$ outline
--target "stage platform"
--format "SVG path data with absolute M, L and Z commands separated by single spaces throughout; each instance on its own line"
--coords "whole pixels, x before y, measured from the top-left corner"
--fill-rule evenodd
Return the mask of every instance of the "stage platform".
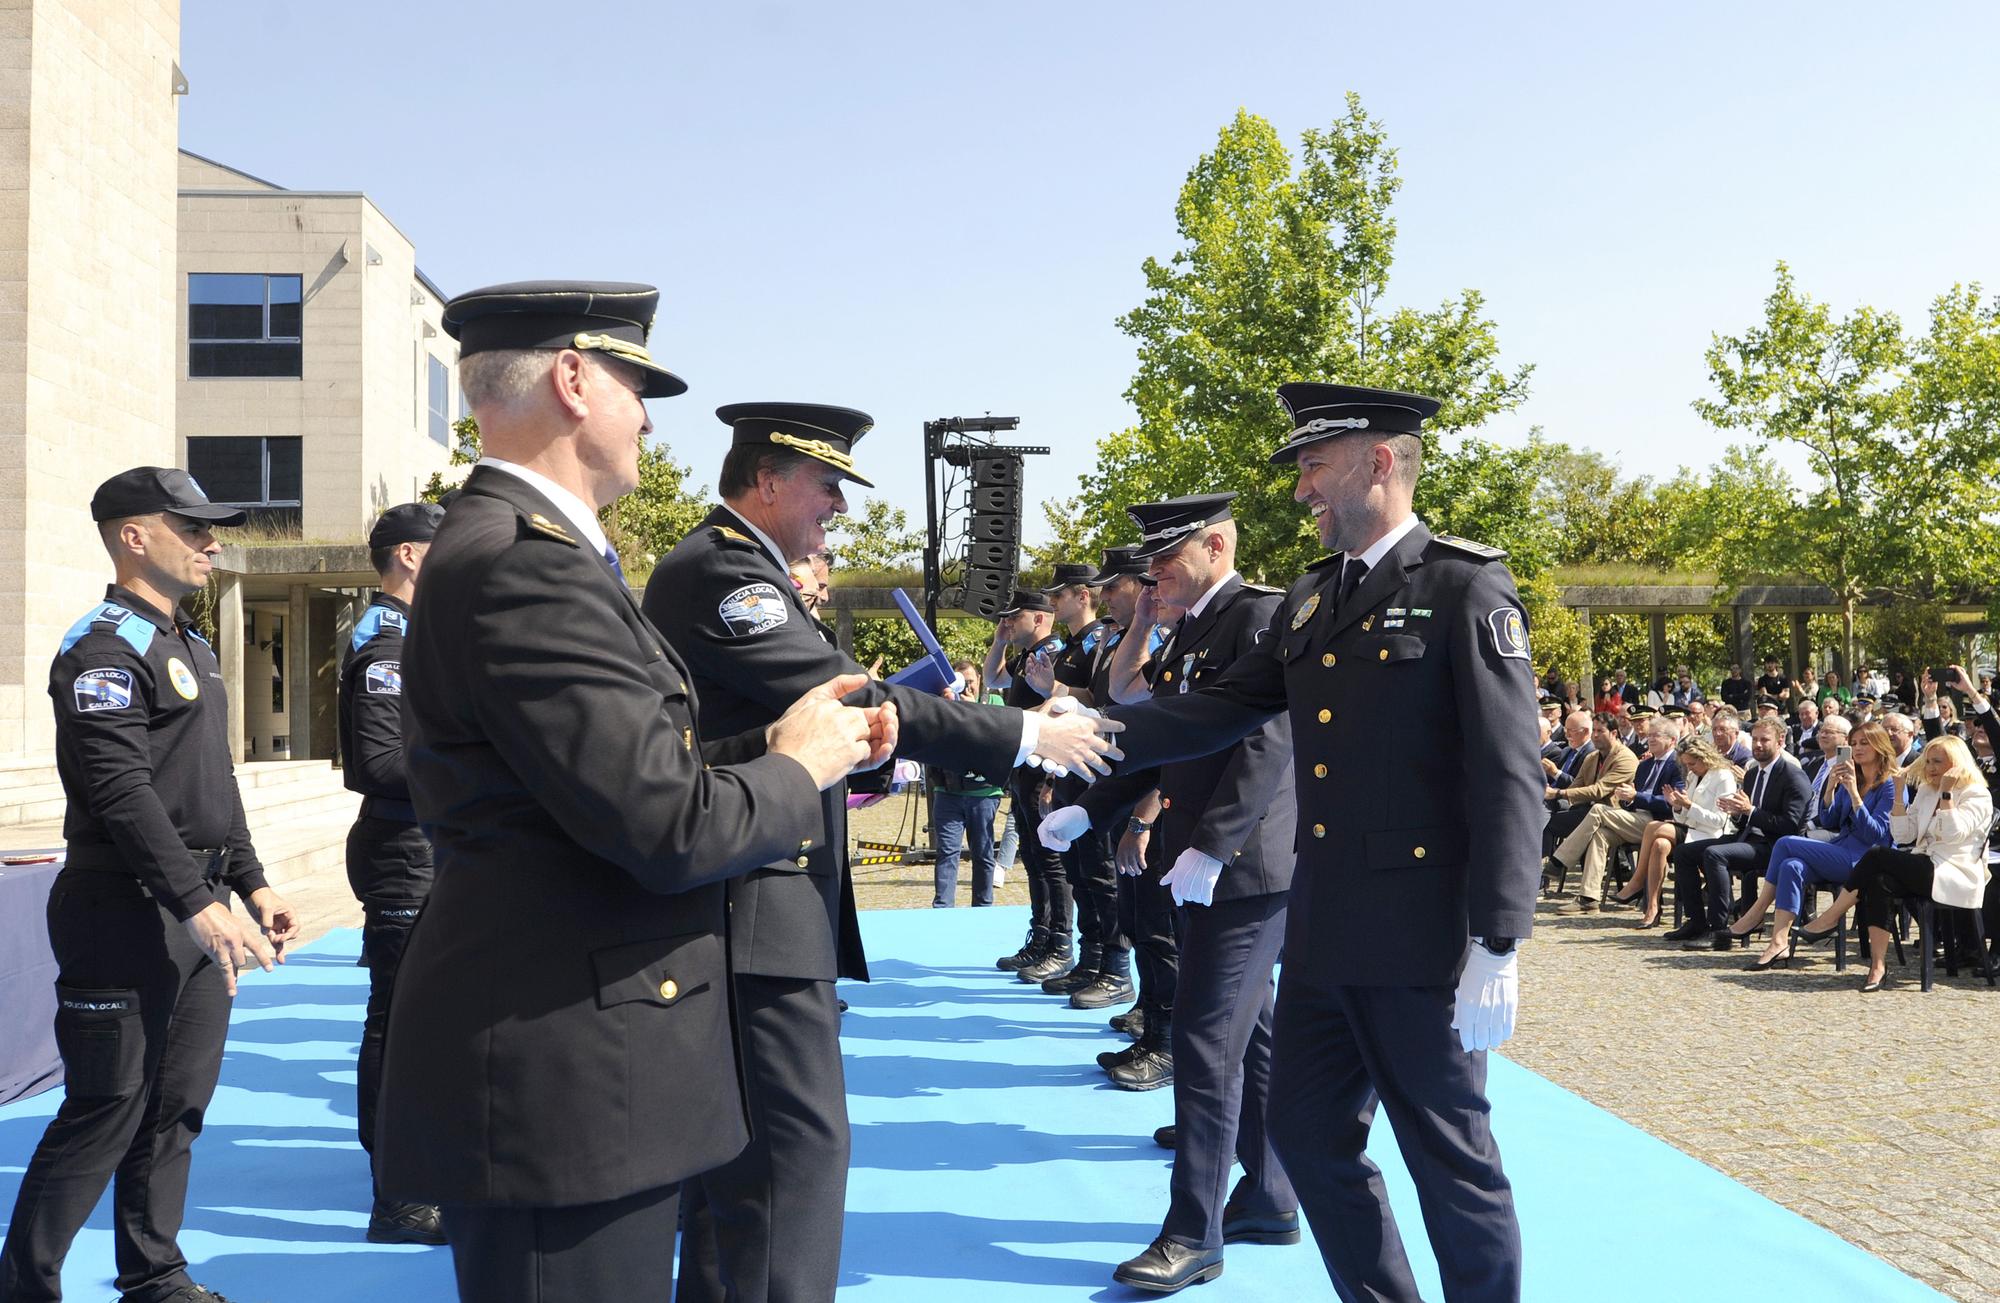
M 1110 1283 L 1110 1267 L 1150 1241 L 1164 1212 L 1170 1156 L 1151 1144 L 1151 1130 L 1172 1119 L 1171 1091 L 1134 1095 L 1111 1089 L 1093 1062 L 1097 1051 L 1122 1044 L 1099 1013 L 1081 1013 L 991 968 L 991 958 L 1017 946 L 1027 919 L 1021 908 L 866 912 L 862 917 L 876 982 L 844 985 L 846 1069 L 854 1138 L 841 1295 L 873 1303 L 1134 1299 L 1148 1297 Z M 366 1244 L 367 1166 L 353 1135 L 354 1060 L 366 989 L 355 931 L 328 934 L 274 973 L 249 975 L 238 998 L 221 1084 L 196 1153 L 183 1245 L 201 1281 L 242 1303 L 335 1303 L 452 1298 L 448 1250 Z M 1527 1263 L 1525 1298 L 1533 1303 L 1765 1300 L 1773 1293 L 1825 1303 L 1895 1303 L 1944 1297 L 1844 1241 L 1543 1079 L 1496 1057 L 1492 1073 L 1494 1124 L 1521 1207 Z M 1191 1295 L 1202 1301 L 1334 1298 L 1311 1239 L 1296 1247 L 1231 1247 L 1223 1276 Z M 59 1089 L 0 1109 L 0 1214 L 10 1209 L 23 1165 L 60 1098 Z M 1385 1121 L 1378 1121 L 1375 1145 L 1426 1299 L 1441 1298 L 1416 1201 Z M 112 1295 L 107 1199 L 77 1243 L 64 1272 L 67 1298 L 92 1302 Z M 1723 1259 L 1747 1269 L 1725 1277 L 1713 1269 Z

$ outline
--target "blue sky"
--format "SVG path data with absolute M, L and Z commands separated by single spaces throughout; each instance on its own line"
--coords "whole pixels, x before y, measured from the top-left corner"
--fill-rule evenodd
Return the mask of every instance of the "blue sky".
M 421 266 L 450 293 L 501 280 L 567 276 L 650 281 L 663 289 L 653 349 L 692 383 L 688 396 L 652 405 L 660 435 L 711 485 L 724 448 L 716 405 L 762 397 L 843 403 L 877 417 L 861 456 L 882 494 L 922 515 L 921 422 L 988 411 L 1022 417 L 1019 439 L 1057 449 L 1029 465 L 1031 500 L 1073 493 L 1098 434 L 1127 425 L 1132 345 L 1113 324 L 1142 297 L 1141 260 L 1174 250 L 1173 203 L 1188 169 L 1240 106 L 1270 119 L 1287 140 L 1334 119 L 1351 88 L 1401 151 L 1400 241 L 1389 301 L 1428 306 L 1468 285 L 1486 292 L 1508 363 L 1535 362 L 1534 398 L 1483 433 L 1515 441 L 1533 424 L 1655 476 L 1713 461 L 1729 441 L 1693 415 L 1709 333 L 1751 325 L 1782 257 L 1814 297 L 1922 315 L 1932 296 L 1963 280 L 2000 292 L 1999 5 L 1683 4 L 1627 15 L 1623 6 L 1102 3 L 540 4 L 347 3 L 337 6 L 186 0 L 180 61 L 192 84 L 180 125 L 185 147 L 294 188 L 364 189 L 416 243 Z

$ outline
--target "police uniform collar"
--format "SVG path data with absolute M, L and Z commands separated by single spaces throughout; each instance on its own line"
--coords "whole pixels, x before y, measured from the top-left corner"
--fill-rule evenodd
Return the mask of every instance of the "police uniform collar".
M 1190 622 L 1197 620 L 1206 612 L 1221 591 L 1233 581 L 1240 578 L 1239 573 L 1234 568 L 1206 590 L 1187 610 L 1186 619 Z
M 745 518 L 726 507 L 718 507 L 716 514 L 725 516 L 739 526 L 761 545 L 770 558 L 774 560 L 781 571 L 790 572 L 790 563 L 782 557 L 781 550 L 767 534 Z
M 1361 553 L 1358 557 L 1372 572 L 1398 543 L 1420 523 L 1413 512 Z
M 487 455 L 481 458 L 474 468 L 474 474 L 483 469 L 489 469 L 517 479 L 541 495 L 564 519 L 568 525 L 602 557 L 608 549 L 608 539 L 593 510 L 572 492 L 537 471 Z
M 1026 655 L 1031 656 L 1052 644 L 1060 646 L 1062 641 L 1061 637 L 1052 632 L 1026 650 Z
M 407 616 L 411 613 L 410 605 L 402 599 L 385 592 L 378 591 L 371 601 L 371 605 L 379 605 L 391 608 Z
M 163 632 L 174 633 L 179 627 L 174 615 L 165 613 L 123 586 L 114 583 L 107 586 L 105 601 L 119 606 L 145 618 Z

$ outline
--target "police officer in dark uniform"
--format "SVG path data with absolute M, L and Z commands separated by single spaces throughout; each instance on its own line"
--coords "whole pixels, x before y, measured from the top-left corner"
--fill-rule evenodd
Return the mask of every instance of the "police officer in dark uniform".
M 410 801 L 403 746 L 402 650 L 422 559 L 445 512 L 441 506 L 419 502 L 390 507 L 377 519 L 367 538 L 372 560 L 382 587 L 357 620 L 340 668 L 338 721 L 345 786 L 364 796 L 345 848 L 349 884 L 364 910 L 361 964 L 369 969 L 370 990 L 357 1067 L 357 1125 L 363 1149 L 373 1158 L 376 1114 L 391 993 L 407 939 L 431 887 L 432 851 Z M 366 1238 L 377 1243 L 445 1243 L 436 1206 L 385 1200 L 376 1192 Z
M 413 803 L 436 848 L 433 890 L 406 947 L 392 1005 L 376 1143 L 383 1195 L 441 1204 L 461 1297 L 486 1303 L 658 1299 L 671 1272 L 680 1182 L 737 1154 L 749 1136 L 731 1005 L 723 879 L 822 845 L 820 794 L 857 763 L 883 761 L 893 746 L 893 713 L 839 705 L 858 678 L 821 683 L 772 726 L 722 741 L 699 737 L 702 707 L 685 664 L 638 609 L 596 514 L 638 484 L 638 450 L 651 425 L 642 400 L 685 390 L 644 347 L 658 293 L 633 284 L 531 282 L 471 291 L 446 305 L 443 327 L 461 344 L 460 383 L 481 428 L 484 452 L 431 543 L 403 651 L 407 772 Z
M 767 859 L 762 869 L 729 887 L 733 959 L 753 1136 L 743 1153 L 691 1182 L 677 1298 L 704 1302 L 719 1288 L 734 1302 L 831 1300 L 837 1280 L 849 1143 L 834 980 L 867 976 L 848 869 L 844 791 L 837 785 L 823 797 L 823 830 L 811 849 Z M 723 504 L 659 563 L 647 584 L 643 608 L 687 662 L 703 700 L 702 735 L 714 738 L 767 726 L 799 689 L 861 667 L 816 632 L 788 575 L 789 564 L 824 548 L 826 523 L 845 510 L 842 481 L 868 483 L 855 469 L 851 449 L 873 422 L 855 409 L 801 403 L 742 403 L 717 410 L 733 437 L 717 482 Z M 1081 767 L 1100 750 L 1096 730 L 1082 715 L 1049 719 L 872 682 L 854 701 L 895 704 L 901 755 L 923 762 L 996 774 L 1037 752 Z
M 1043 991 L 1068 996 L 1073 1008 L 1100 1008 L 1131 998 L 1130 941 L 1120 926 L 1115 845 L 1109 834 L 1094 828 L 1062 854 L 1075 909 L 1080 950 L 1077 964 L 1067 973 L 1042 981 Z M 1042 671 L 1038 660 L 1027 663 L 1035 675 L 1048 675 L 1035 688 L 1070 695 L 1087 704 L 1096 704 L 1109 676 L 1111 660 L 1122 631 L 1112 614 L 1096 614 L 1095 565 L 1061 562 L 1054 567 L 1053 583 L 1044 590 L 1069 633 L 1061 653 Z M 1054 805 L 1078 801 L 1087 786 L 1080 777 L 1053 780 L 1049 785 Z
M 1014 767 L 1007 780 L 1030 897 L 1031 919 L 1028 935 L 1019 951 L 995 961 L 998 969 L 1015 972 L 1023 982 L 1039 983 L 1065 974 L 1076 964 L 1072 935 L 1073 896 L 1062 855 L 1043 846 L 1035 835 L 1043 812 L 1042 798 L 1050 777 L 1039 765 Z M 996 632 L 983 671 L 988 688 L 1001 691 L 1006 705 L 1032 710 L 1048 702 L 1052 691 L 1034 686 L 1037 678 L 1050 685 L 1054 660 L 1064 652 L 1065 642 L 1053 629 L 1054 607 L 1046 595 L 1038 590 L 1016 587 L 1010 606 L 999 614 Z
M 113 1228 L 121 1303 L 221 1303 L 221 1297 L 192 1282 L 177 1240 L 184 1209 L 192 1146 L 218 1078 L 237 972 L 254 964 L 268 971 L 298 930 L 291 909 L 267 883 L 250 838 L 231 762 L 226 701 L 214 650 L 176 611 L 181 600 L 205 586 L 218 548 L 213 527 L 243 524 L 244 512 L 212 505 L 185 470 L 144 466 L 115 475 L 96 490 L 90 508 L 116 573 L 103 601 L 69 627 L 50 671 L 58 770 L 68 803 L 63 826 L 68 858 L 46 904 L 51 946 L 59 967 L 55 1034 L 65 1067 L 65 1096 L 24 1173 L 0 1257 L 0 1301 L 34 1303 L 61 1298 L 60 1269 L 73 1239 L 115 1173 Z M 239 922 L 226 902 L 233 889 L 257 922 Z
M 1178 999 L 1167 1052 L 1142 1053 L 1109 1072 L 1115 1085 L 1147 1090 L 1162 1076 L 1176 1088 L 1176 1156 L 1162 1237 L 1196 1252 L 1197 1270 L 1150 1249 L 1118 1267 L 1114 1279 L 1145 1290 L 1172 1291 L 1210 1276 L 1226 1243 L 1297 1243 L 1297 1199 L 1269 1143 L 1265 1116 L 1271 1054 L 1272 972 L 1282 946 L 1296 822 L 1289 723 L 1279 716 L 1224 752 L 1108 780 L 1081 801 L 1095 824 L 1114 818 L 1125 789 L 1158 786 L 1163 806 L 1155 839 L 1171 862 L 1164 881 L 1181 910 Z M 1219 677 L 1262 639 L 1283 594 L 1245 583 L 1235 569 L 1236 532 L 1230 508 L 1234 493 L 1197 495 L 1127 508 L 1142 534 L 1141 551 L 1161 592 L 1187 608 L 1163 655 L 1152 689 L 1156 697 L 1179 696 Z M 1246 1174 L 1224 1201 L 1229 1172 L 1240 1156 Z
M 1256 645 L 1212 684 L 1117 711 L 1130 764 L 1168 763 L 1221 749 L 1289 711 L 1298 795 L 1298 865 L 1289 904 L 1283 983 L 1277 1000 L 1269 1113 L 1272 1137 L 1342 1299 L 1415 1300 L 1419 1297 L 1377 1170 L 1364 1153 L 1377 1101 L 1387 1108 L 1422 1201 L 1447 1300 L 1518 1300 L 1521 1241 L 1510 1190 L 1488 1124 L 1485 1052 L 1511 1033 L 1517 996 L 1515 944 L 1531 930 L 1544 816 L 1532 725 L 1536 701 L 1521 601 L 1496 549 L 1432 534 L 1410 512 L 1421 449 L 1421 423 L 1439 408 L 1432 398 L 1338 385 L 1288 383 L 1279 390 L 1293 427 L 1273 461 L 1298 463 L 1297 499 L 1308 506 L 1330 555 L 1294 585 Z M 1168 1271 L 1206 1272 L 1199 1253 L 1164 1237 L 1152 1246 Z M 1084 822 L 1083 812 L 1050 816 L 1044 831 L 1058 840 Z

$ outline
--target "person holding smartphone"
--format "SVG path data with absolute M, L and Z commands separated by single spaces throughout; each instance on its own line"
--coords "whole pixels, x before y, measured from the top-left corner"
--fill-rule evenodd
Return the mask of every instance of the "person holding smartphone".
M 1870 943 L 1868 973 L 1861 990 L 1871 994 L 1884 986 L 1891 925 L 1898 900 L 1907 896 L 1927 896 L 1938 903 L 1965 909 L 1980 908 L 1990 874 L 1985 852 L 1994 806 L 1968 748 L 1961 739 L 1944 735 L 1927 745 L 1911 772 L 1918 780 L 1913 800 L 1906 806 L 1900 784 L 1892 784 L 1891 830 L 1897 843 L 1910 846 L 1908 851 L 1885 845 L 1870 849 L 1856 866 L 1861 921 L 1867 926 Z

